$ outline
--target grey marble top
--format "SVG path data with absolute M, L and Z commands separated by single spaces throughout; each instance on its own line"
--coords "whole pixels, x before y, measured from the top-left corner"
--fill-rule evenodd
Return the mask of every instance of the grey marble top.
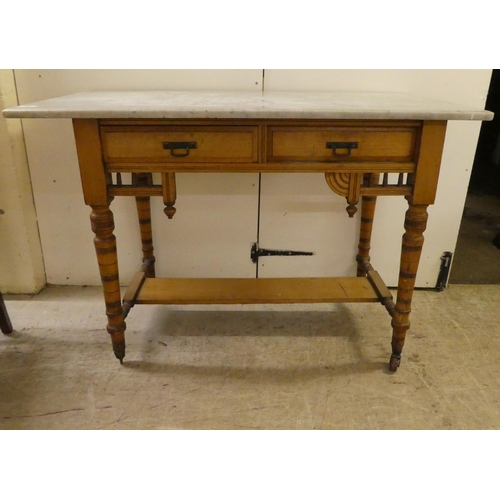
M 493 120 L 493 113 L 448 102 L 435 100 L 399 93 L 361 92 L 302 92 L 220 91 L 102 91 L 80 93 L 17 106 L 3 110 L 3 116 L 10 118 L 97 118 L 144 119 L 179 118 L 223 118 L 254 119 L 258 118 L 279 119 L 381 119 L 454 120 Z

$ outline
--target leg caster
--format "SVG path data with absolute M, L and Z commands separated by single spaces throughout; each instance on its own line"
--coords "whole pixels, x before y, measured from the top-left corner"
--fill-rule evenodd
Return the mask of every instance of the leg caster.
M 116 327 L 112 327 L 108 325 L 107 330 L 111 337 L 112 344 L 112 348 L 116 358 L 120 361 L 120 364 L 123 364 L 123 360 L 125 356 L 126 347 L 124 334 L 126 325 L 124 321 L 121 326 L 120 324 Z
M 125 333 L 126 327 L 122 305 L 119 279 L 115 237 L 113 233 L 114 227 L 113 215 L 108 206 L 92 206 L 91 221 L 92 231 L 96 234 L 94 241 L 101 279 L 103 287 L 106 309 L 106 314 L 108 319 L 107 330 L 111 337 L 112 344 L 115 355 L 121 364 L 125 355 Z
M 401 362 L 401 354 L 392 354 L 389 363 L 389 370 L 392 372 L 396 372 Z
M 123 360 L 125 356 L 125 340 L 117 342 L 113 342 L 113 349 L 115 356 L 120 362 L 120 364 L 123 364 Z
M 414 205 L 410 203 L 408 210 L 405 217 L 405 232 L 403 236 L 401 257 L 396 304 L 393 311 L 392 320 L 391 324 L 393 328 L 392 344 L 392 354 L 389 365 L 390 371 L 395 372 L 400 365 L 401 359 L 401 354 L 405 341 L 406 334 L 410 327 L 409 317 L 411 310 L 411 305 L 417 271 L 424 239 L 423 234 L 426 227 L 427 215 L 427 205 Z

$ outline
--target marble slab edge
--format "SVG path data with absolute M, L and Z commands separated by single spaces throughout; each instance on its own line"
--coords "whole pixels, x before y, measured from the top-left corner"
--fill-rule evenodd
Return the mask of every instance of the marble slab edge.
M 3 111 L 4 116 L 10 118 L 59 118 L 82 119 L 264 119 L 373 120 L 493 120 L 493 113 L 485 110 L 464 106 L 460 104 L 424 98 L 407 94 L 371 92 L 256 92 L 234 91 L 97 91 L 68 95 L 8 108 Z
M 318 111 L 307 111 L 301 112 L 295 111 L 212 111 L 184 111 L 152 110 L 147 111 L 109 110 L 98 109 L 94 110 L 49 110 L 41 108 L 33 109 L 28 109 L 21 107 L 3 109 L 3 116 L 7 118 L 88 119 L 284 119 L 355 120 L 454 120 L 477 121 L 491 121 L 495 115 L 488 111 L 458 111 L 454 112 L 446 111 L 433 111 L 429 112 L 415 111 L 369 111 L 365 110 L 355 111 L 330 111 L 326 112 Z

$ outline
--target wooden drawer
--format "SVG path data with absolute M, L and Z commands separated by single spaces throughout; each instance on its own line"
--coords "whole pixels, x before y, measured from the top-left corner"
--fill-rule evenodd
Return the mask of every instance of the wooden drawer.
M 105 163 L 160 163 L 257 162 L 258 157 L 258 127 L 254 126 L 122 126 L 101 126 L 101 137 Z
M 313 127 L 296 126 L 292 127 L 270 127 L 268 128 L 267 155 L 267 161 L 274 162 L 292 161 L 323 162 L 398 161 L 404 162 L 413 161 L 419 126 L 384 127 L 373 126 L 335 126 Z

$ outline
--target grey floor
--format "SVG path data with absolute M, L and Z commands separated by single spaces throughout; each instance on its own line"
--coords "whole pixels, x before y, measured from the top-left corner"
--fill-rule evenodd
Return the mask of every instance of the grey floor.
M 123 367 L 113 356 L 104 324 L 103 301 L 99 287 L 48 287 L 35 297 L 5 297 L 15 332 L 0 337 L 0 429 L 499 429 L 500 421 L 500 285 L 452 285 L 442 292 L 420 290 L 415 293 L 412 320 L 400 369 L 394 375 L 386 369 L 390 350 L 390 319 L 384 308 L 377 304 L 216 307 L 135 306 L 127 322 L 127 355 Z

